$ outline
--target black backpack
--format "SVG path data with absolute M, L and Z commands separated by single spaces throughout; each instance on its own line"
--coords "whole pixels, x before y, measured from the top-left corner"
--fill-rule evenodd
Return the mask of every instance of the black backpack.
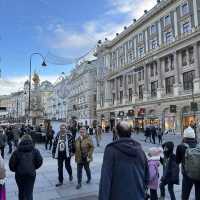
M 29 151 L 31 152 L 20 152 L 19 155 L 19 161 L 17 167 L 17 173 L 22 176 L 34 176 L 35 174 L 36 169 L 35 167 L 34 160 L 34 156 L 33 151 Z

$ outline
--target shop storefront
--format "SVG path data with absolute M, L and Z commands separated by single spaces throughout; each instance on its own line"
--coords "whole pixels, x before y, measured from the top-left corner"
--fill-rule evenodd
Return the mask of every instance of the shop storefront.
M 175 130 L 176 128 L 176 114 L 174 113 L 166 113 L 164 116 L 164 129 L 167 130 Z
M 160 127 L 160 120 L 157 116 L 149 115 L 150 116 L 146 116 L 145 125 L 151 125 L 155 126 Z
M 139 130 L 143 131 L 145 126 L 145 118 L 144 120 L 145 112 L 146 112 L 145 108 L 140 108 L 138 112 L 138 115 L 135 119 L 135 128 L 138 129 L 139 127 Z
M 134 110 L 128 110 L 128 111 L 127 115 L 126 120 L 130 127 L 133 127 L 131 128 L 135 127 L 135 114 Z

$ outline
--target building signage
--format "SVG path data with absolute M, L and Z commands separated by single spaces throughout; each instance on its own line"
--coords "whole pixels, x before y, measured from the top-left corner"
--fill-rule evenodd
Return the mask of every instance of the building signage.
M 170 105 L 170 113 L 176 113 L 176 105 Z
M 120 117 L 124 117 L 124 111 L 119 111 L 118 116 Z
M 134 110 L 128 110 L 127 116 L 134 116 L 135 115 Z
M 110 118 L 115 118 L 115 112 L 110 112 Z

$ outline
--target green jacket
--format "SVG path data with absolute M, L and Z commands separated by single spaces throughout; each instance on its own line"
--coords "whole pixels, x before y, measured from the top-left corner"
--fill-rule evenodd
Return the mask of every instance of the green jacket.
M 81 163 L 83 162 L 82 155 L 86 155 L 87 157 L 87 161 L 90 162 L 91 162 L 93 158 L 92 157 L 94 149 L 94 146 L 91 138 L 89 137 L 91 136 L 86 135 L 86 137 L 85 135 L 81 141 L 81 137 L 79 137 L 76 139 L 75 146 L 75 162 L 77 163 Z

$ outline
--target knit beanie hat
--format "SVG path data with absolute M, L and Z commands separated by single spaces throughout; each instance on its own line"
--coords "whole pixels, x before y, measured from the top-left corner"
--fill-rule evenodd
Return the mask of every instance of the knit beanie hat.
M 148 152 L 149 157 L 160 157 L 160 155 L 162 151 L 161 149 L 156 147 L 151 147 L 153 148 L 149 148 L 149 154 Z
M 188 138 L 195 139 L 195 134 L 194 129 L 189 126 L 189 127 L 184 130 L 184 135 L 183 133 L 184 138 Z

